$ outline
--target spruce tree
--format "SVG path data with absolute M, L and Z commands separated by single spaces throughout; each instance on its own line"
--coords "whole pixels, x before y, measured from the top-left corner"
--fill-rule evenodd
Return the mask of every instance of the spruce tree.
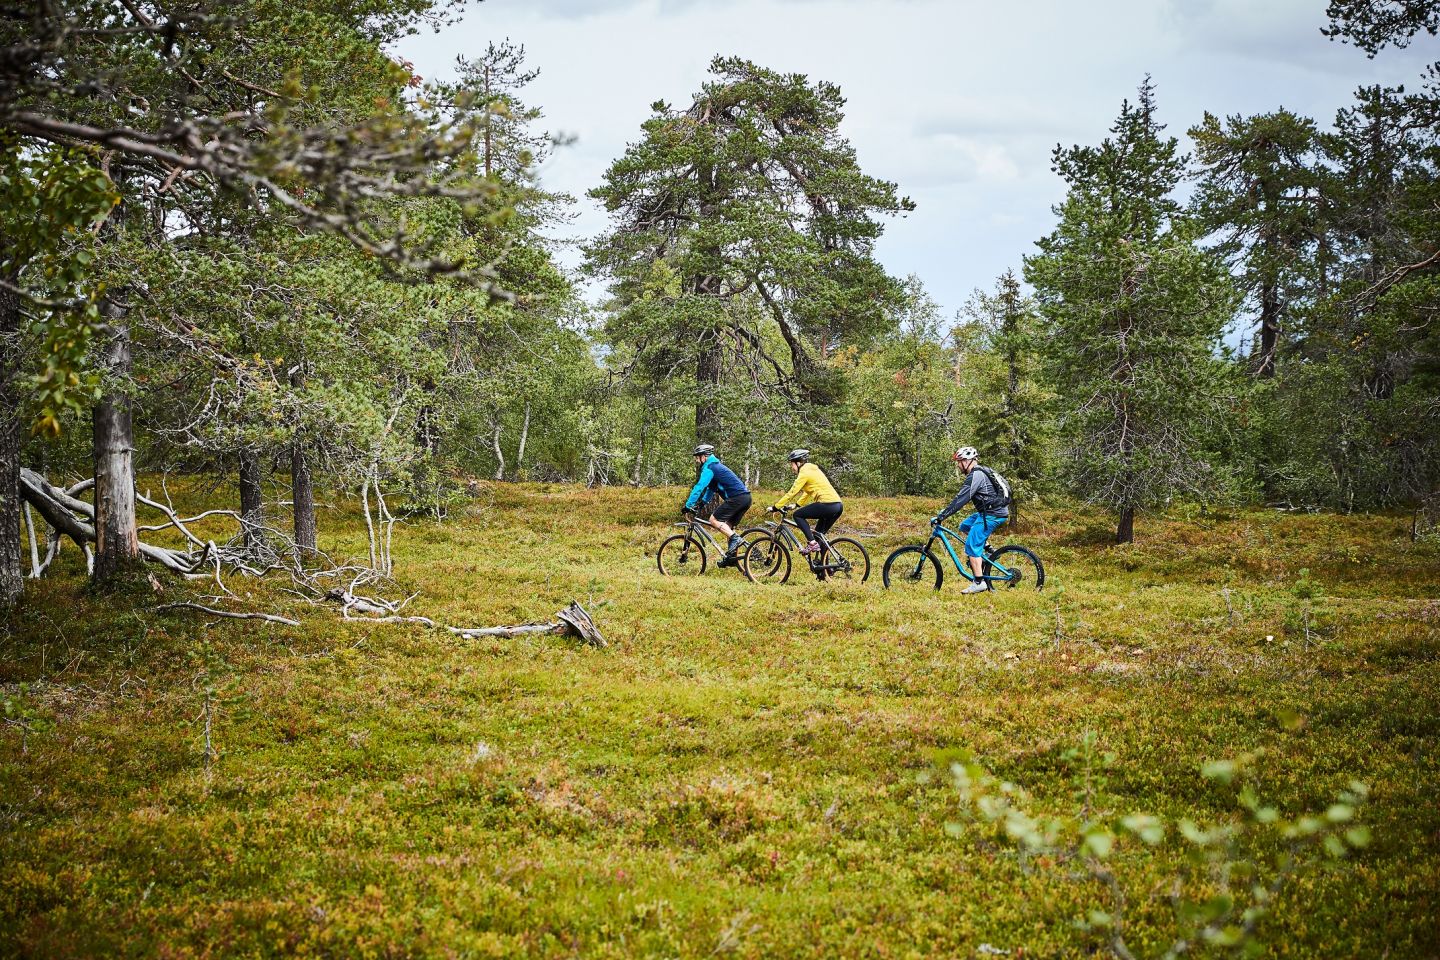
M 1152 85 L 1147 77 L 1136 104 L 1125 102 L 1109 136 L 1097 147 L 1055 148 L 1054 168 L 1068 183 L 1068 196 L 1056 210 L 1061 223 L 1038 243 L 1040 253 L 1026 260 L 1026 277 L 1034 287 L 1044 323 L 1046 361 L 1060 397 L 1065 450 L 1077 493 L 1118 513 L 1116 543 L 1133 541 L 1135 513 L 1178 494 L 1203 490 L 1210 468 L 1201 445 L 1211 418 L 1226 416 L 1220 389 L 1224 381 L 1214 350 L 1236 299 L 1221 259 L 1196 245 L 1204 229 L 1173 198 L 1187 164 L 1174 137 L 1162 137 Z

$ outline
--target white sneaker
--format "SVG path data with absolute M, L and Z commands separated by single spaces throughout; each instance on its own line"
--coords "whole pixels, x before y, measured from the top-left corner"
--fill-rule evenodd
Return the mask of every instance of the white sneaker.
M 989 591 L 988 585 L 984 583 L 973 583 L 969 586 L 960 592 L 963 594 L 976 594 Z

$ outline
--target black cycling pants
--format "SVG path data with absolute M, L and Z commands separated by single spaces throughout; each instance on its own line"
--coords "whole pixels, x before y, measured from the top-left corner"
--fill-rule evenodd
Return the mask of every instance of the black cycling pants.
M 822 534 L 827 534 L 843 512 L 843 503 L 810 503 L 796 510 L 791 516 L 799 527 L 806 541 L 815 539 L 807 520 L 815 519 L 815 530 Z

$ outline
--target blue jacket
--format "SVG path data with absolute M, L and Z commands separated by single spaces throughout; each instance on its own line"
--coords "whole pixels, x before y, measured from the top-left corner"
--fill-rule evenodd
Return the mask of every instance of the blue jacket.
M 686 509 L 692 509 L 699 503 L 707 502 L 717 489 L 723 499 L 728 499 L 750 492 L 737 475 L 722 463 L 712 454 L 704 463 L 697 481 L 685 503 Z

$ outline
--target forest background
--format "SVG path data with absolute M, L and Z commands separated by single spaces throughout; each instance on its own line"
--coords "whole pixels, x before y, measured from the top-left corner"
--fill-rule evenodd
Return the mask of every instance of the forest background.
M 901 186 L 869 176 L 842 131 L 844 96 L 834 84 L 717 56 L 704 86 L 673 105 L 664 99 L 590 194 L 610 212 L 610 229 L 584 240 L 584 278 L 560 268 L 555 248 L 574 198 L 548 191 L 535 173 L 557 144 L 525 92 L 536 71 L 517 44 L 495 43 L 460 65 L 455 82 L 427 85 L 384 50 L 404 34 L 453 22 L 457 6 L 376 0 L 339 5 L 41 4 L 5 20 L 4 337 L 0 584 L 10 598 L 22 585 L 22 525 L 20 464 L 52 476 L 95 474 L 95 576 L 125 567 L 140 552 L 133 503 L 134 471 L 238 475 L 248 548 L 260 551 L 269 512 L 293 503 L 293 545 L 315 550 L 314 485 L 376 498 L 387 515 L 444 515 L 476 476 L 652 485 L 687 481 L 692 444 L 711 441 L 751 483 L 779 478 L 782 452 L 803 442 L 848 492 L 943 494 L 953 482 L 948 455 L 963 440 L 1015 482 L 1022 503 L 1071 496 L 1112 510 L 1119 543 L 1133 539 L 1136 513 L 1179 500 L 1355 510 L 1414 507 L 1417 536 L 1429 524 L 1440 474 L 1436 331 L 1440 75 L 1433 63 L 1411 88 L 1361 87 L 1328 125 L 1288 112 L 1195 119 L 1190 156 L 1157 119 L 1156 86 L 1146 77 L 1100 144 L 1055 147 L 1052 166 L 1067 188 L 1052 233 L 955 317 L 944 317 L 919 278 L 890 276 L 873 253 L 887 220 L 914 208 Z M 1334 2 L 1320 27 L 1364 56 L 1432 38 L 1434 5 Z M 606 284 L 609 297 L 597 308 L 580 296 L 581 282 Z

